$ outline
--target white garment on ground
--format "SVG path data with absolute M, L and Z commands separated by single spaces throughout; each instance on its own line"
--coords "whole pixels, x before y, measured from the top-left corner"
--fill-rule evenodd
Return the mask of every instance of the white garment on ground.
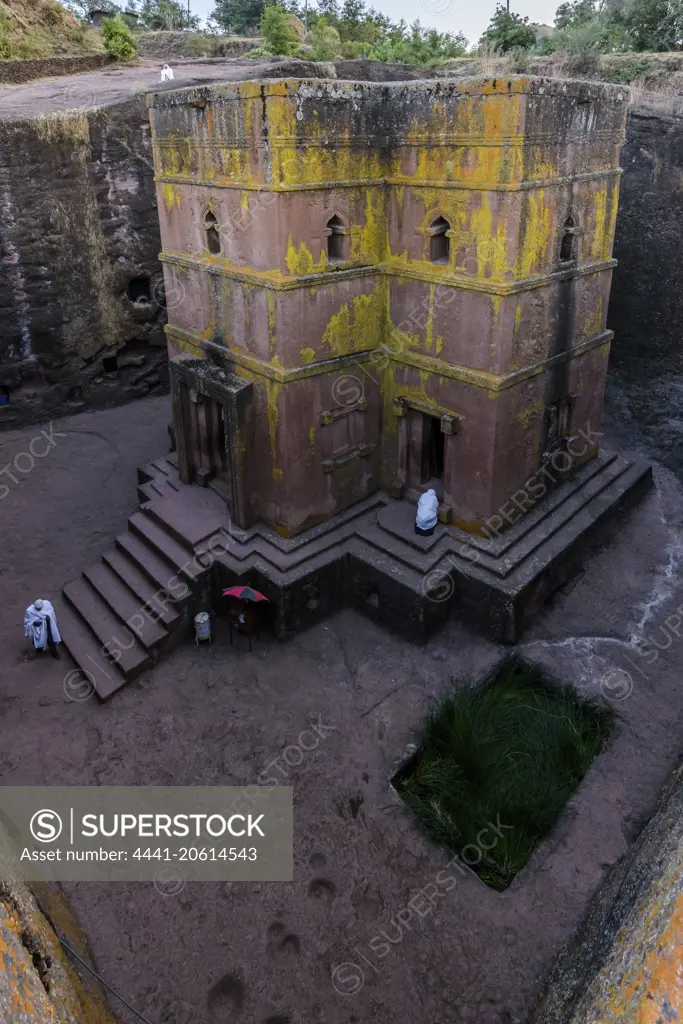
M 430 489 L 419 498 L 417 509 L 416 524 L 420 529 L 427 530 L 435 526 L 438 518 L 438 511 L 439 501 L 434 489 Z
M 53 605 L 47 600 L 43 600 L 41 609 L 37 609 L 33 603 L 25 611 L 24 626 L 25 636 L 32 638 L 35 648 L 44 650 L 47 646 L 48 633 L 47 628 L 47 620 L 50 619 L 52 638 L 55 643 L 61 642 L 61 637 L 58 630 Z M 39 622 L 38 626 L 33 624 Z
M 174 79 L 174 74 L 172 68 L 168 65 L 164 65 L 161 71 L 161 81 L 172 80 Z

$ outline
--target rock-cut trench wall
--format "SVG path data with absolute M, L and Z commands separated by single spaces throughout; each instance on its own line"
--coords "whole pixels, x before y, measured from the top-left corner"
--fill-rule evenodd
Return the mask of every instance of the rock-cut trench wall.
M 633 426 L 634 432 L 646 454 L 656 457 L 683 480 L 683 101 L 671 102 L 671 110 L 682 108 L 677 113 L 645 109 L 637 104 L 630 112 L 627 135 L 621 155 L 623 172 L 613 254 L 619 262 L 613 276 L 608 325 L 614 332 L 607 392 L 607 410 Z
M 165 342 L 165 298 L 159 261 L 160 242 L 153 178 L 149 124 L 143 95 L 117 106 L 99 110 L 65 112 L 28 119 L 0 122 L 0 427 L 39 420 L 88 406 L 104 406 L 165 389 L 167 382 Z
M 16 852 L 4 821 L 0 821 L 0 1021 L 4 1024 L 115 1024 L 104 994 L 92 971 L 92 961 L 85 937 L 61 888 L 55 883 L 26 884 L 16 878 Z M 77 959 L 67 950 L 65 943 L 75 952 Z M 91 966 L 89 972 L 82 968 L 83 963 Z

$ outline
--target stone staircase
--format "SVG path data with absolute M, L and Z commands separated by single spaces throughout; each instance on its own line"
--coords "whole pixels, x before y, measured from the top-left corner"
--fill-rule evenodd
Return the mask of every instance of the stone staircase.
M 164 459 L 155 460 L 153 477 L 143 467 L 138 493 L 142 501 L 141 510 L 128 519 L 128 530 L 115 538 L 114 545 L 103 553 L 99 562 L 83 569 L 81 577 L 63 587 L 59 624 L 64 646 L 103 700 L 156 662 L 160 654 L 188 635 L 199 582 L 206 571 L 194 563 L 195 550 L 192 544 L 172 535 L 155 519 L 151 504 L 155 499 L 178 493 L 180 484 L 172 479 L 173 464 Z

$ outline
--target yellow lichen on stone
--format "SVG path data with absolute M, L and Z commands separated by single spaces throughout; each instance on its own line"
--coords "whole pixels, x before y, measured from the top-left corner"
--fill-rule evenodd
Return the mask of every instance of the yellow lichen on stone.
M 304 241 L 300 242 L 298 248 L 294 245 L 291 234 L 288 238 L 286 261 L 289 272 L 293 276 L 310 274 L 315 272 L 325 271 L 327 268 L 327 255 L 323 249 L 318 263 L 314 262 L 313 256 Z
M 176 205 L 179 210 L 181 207 L 181 201 L 180 192 L 172 183 L 164 182 L 160 185 L 164 207 L 169 215 Z
M 376 348 L 382 341 L 385 313 L 385 294 L 383 283 L 379 281 L 370 293 L 354 296 L 350 303 L 345 303 L 338 312 L 331 317 L 326 326 L 321 341 L 321 347 L 327 347 L 334 356 L 341 356 Z
M 523 235 L 520 242 L 516 267 L 516 274 L 523 279 L 528 278 L 543 269 L 544 260 L 550 244 L 551 220 L 551 211 L 546 199 L 545 189 L 538 189 L 529 193 L 525 205 Z

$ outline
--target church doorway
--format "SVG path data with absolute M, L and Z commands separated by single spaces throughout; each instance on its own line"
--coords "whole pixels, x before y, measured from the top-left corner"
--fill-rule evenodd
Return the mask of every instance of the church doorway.
M 423 424 L 422 435 L 423 439 L 422 452 L 422 484 L 434 486 L 437 481 L 443 481 L 444 471 L 445 436 L 441 428 L 441 418 L 423 414 Z

